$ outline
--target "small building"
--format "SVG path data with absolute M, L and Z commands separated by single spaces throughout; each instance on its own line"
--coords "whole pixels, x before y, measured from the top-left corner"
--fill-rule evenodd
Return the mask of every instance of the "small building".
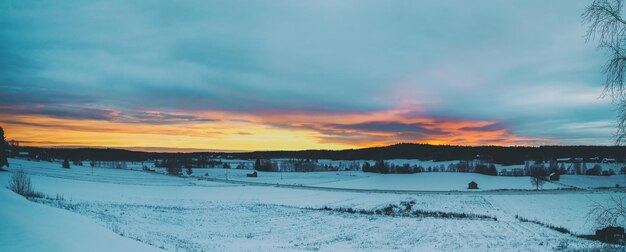
M 549 174 L 549 180 L 552 181 L 559 181 L 560 179 L 560 174 L 555 172 L 553 172 Z
M 250 173 L 246 174 L 246 177 L 258 177 L 257 171 L 252 172 L 254 173 Z
M 616 163 L 616 159 L 614 158 L 604 158 L 603 160 L 602 158 L 602 163 Z
M 31 154 L 28 152 L 20 152 L 17 154 L 21 157 L 27 157 Z
M 556 159 L 557 163 L 569 163 L 571 160 L 571 158 L 558 158 Z
M 624 232 L 626 230 L 622 227 L 616 227 L 610 226 L 605 228 L 596 230 L 596 238 L 599 240 L 603 242 L 612 243 L 624 244 L 626 241 L 626 236 Z
M 478 184 L 476 182 L 472 181 L 468 184 L 468 189 L 478 189 Z

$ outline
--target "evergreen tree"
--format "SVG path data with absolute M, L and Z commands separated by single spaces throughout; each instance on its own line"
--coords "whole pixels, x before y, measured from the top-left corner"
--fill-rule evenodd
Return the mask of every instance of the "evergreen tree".
M 486 172 L 486 175 L 497 176 L 498 174 L 498 172 L 494 164 L 490 164 Z
M 410 165 L 408 164 L 403 164 L 403 165 L 398 167 L 397 172 L 398 173 L 402 174 L 406 174 L 411 173 Z
M 582 168 L 580 163 L 576 162 L 573 166 L 574 166 L 574 170 L 576 175 L 580 175 L 583 174 Z
M 169 159 L 165 161 L 165 166 L 167 174 L 171 175 L 180 176 L 182 173 L 182 169 L 177 159 Z
M 567 171 L 563 163 L 562 162 L 559 168 L 559 173 L 562 174 L 560 175 L 567 174 Z
M 585 171 L 585 174 L 588 175 L 592 175 L 597 176 L 602 174 L 602 167 L 599 165 L 597 164 L 592 167 L 592 168 Z
M 7 155 L 8 145 L 6 142 L 5 136 L 4 135 L 4 131 L 2 127 L 0 127 L 0 170 L 5 166 L 9 167 L 9 164 L 7 160 Z
M 192 172 L 192 167 L 190 166 L 186 166 L 186 172 L 189 177 L 191 175 L 193 171 Z
M 374 168 L 374 172 L 383 173 L 389 173 L 389 166 L 383 161 L 385 160 L 377 160 L 375 163 Z
M 362 166 L 362 171 L 365 172 L 372 172 L 371 166 L 370 166 L 369 162 L 365 161 Z
M 62 167 L 68 169 L 70 168 L 70 164 L 68 159 L 67 158 L 65 159 L 64 160 L 62 164 Z

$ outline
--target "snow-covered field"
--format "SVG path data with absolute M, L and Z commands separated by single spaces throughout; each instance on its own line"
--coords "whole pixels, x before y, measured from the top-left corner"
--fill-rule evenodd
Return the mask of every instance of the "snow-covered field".
M 44 242 L 68 243 L 63 237 L 37 235 L 39 224 L 50 227 L 75 229 L 84 236 L 103 237 L 96 242 L 121 244 L 125 249 L 110 249 L 114 251 L 137 251 L 141 249 L 134 240 L 173 251 L 291 251 L 309 250 L 340 251 L 539 251 L 562 249 L 602 249 L 605 245 L 558 232 L 535 224 L 514 219 L 516 215 L 567 228 L 576 233 L 584 234 L 593 233 L 593 223 L 588 222 L 586 216 L 592 201 L 603 201 L 624 191 L 552 191 L 538 194 L 531 191 L 487 191 L 472 193 L 463 191 L 469 180 L 475 180 L 482 189 L 527 189 L 530 185 L 528 178 L 492 177 L 475 174 L 447 173 L 428 173 L 407 175 L 386 175 L 355 172 L 283 173 L 261 173 L 256 182 L 275 183 L 279 181 L 301 185 L 353 188 L 381 188 L 375 185 L 382 184 L 390 189 L 433 190 L 461 190 L 456 193 L 437 192 L 385 193 L 306 188 L 243 184 L 175 177 L 149 172 L 112 169 L 95 169 L 92 177 L 90 167 L 75 167 L 66 171 L 56 163 L 35 162 L 11 159 L 11 171 L 20 168 L 31 175 L 34 189 L 56 199 L 38 201 L 45 205 L 28 202 L 5 190 L 0 195 L 2 202 L 8 202 L 19 207 L 0 211 L 0 220 L 12 219 L 8 224 L 0 224 L 0 251 L 35 251 L 21 244 Z M 317 210 L 324 207 L 371 210 L 380 209 L 390 204 L 399 204 L 403 201 L 416 201 L 413 209 L 494 216 L 497 220 L 373 215 Z M 246 180 L 244 171 L 229 169 L 195 169 L 194 175 L 223 178 Z M 85 223 L 85 227 L 59 226 L 62 221 Z M 5 186 L 11 173 L 0 173 L 0 185 Z M 76 243 L 91 243 L 77 235 L 69 239 Z M 76 221 L 74 212 L 89 217 L 88 221 Z M 44 251 L 66 251 L 65 247 L 51 247 Z M 12 241 L 10 235 L 24 237 L 21 243 Z M 112 241 L 110 237 L 114 232 L 124 236 L 113 236 L 125 242 Z M 66 209 L 74 213 L 48 207 L 44 204 Z M 99 224 L 97 228 L 92 227 L 91 220 Z M 517 181 L 495 179 L 522 179 Z
M 468 191 L 468 183 L 474 181 L 478 183 L 479 187 L 478 191 L 489 190 L 531 190 L 535 189 L 530 182 L 528 177 L 489 176 L 475 173 L 468 173 L 428 172 L 412 174 L 389 174 L 367 173 L 355 171 L 311 172 L 258 172 L 257 178 L 246 177 L 246 173 L 250 173 L 250 170 L 245 170 L 214 168 L 194 169 L 192 176 L 198 178 L 248 182 L 255 183 L 290 185 L 300 185 L 310 187 L 321 187 L 351 189 L 378 190 L 436 191 Z M 569 188 L 569 186 L 560 184 L 546 183 L 543 189 L 550 189 Z M 614 186 L 613 179 L 608 182 Z M 156 169 L 163 173 L 165 171 Z
M 508 177 L 490 176 L 472 173 L 425 172 L 427 173 L 405 174 L 378 174 L 365 178 L 318 184 L 318 186 L 327 187 L 365 189 L 406 190 L 441 191 L 451 191 L 468 190 L 468 182 L 473 181 L 477 182 L 480 190 L 516 189 L 529 190 L 535 189 L 531 184 L 528 177 Z M 564 187 L 556 184 L 548 183 L 544 185 L 544 189 L 555 189 Z
M 584 188 L 590 188 L 613 187 L 626 187 L 626 175 L 600 176 L 589 176 L 565 175 L 561 175 L 560 183 L 574 186 Z
M 3 188 L 0 191 L 0 197 L 2 204 L 0 208 L 0 216 L 2 216 L 0 223 L 0 251 L 130 251 L 158 251 L 158 249 L 143 243 L 124 238 L 97 224 L 91 219 L 74 213 L 31 202 L 7 189 Z

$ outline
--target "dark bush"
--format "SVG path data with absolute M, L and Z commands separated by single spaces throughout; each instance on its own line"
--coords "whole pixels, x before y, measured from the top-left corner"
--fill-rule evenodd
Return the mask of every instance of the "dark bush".
M 29 176 L 22 170 L 19 170 L 14 173 L 10 179 L 8 184 L 8 188 L 16 193 L 28 198 L 39 198 L 44 196 L 39 193 L 33 191 L 31 181 Z

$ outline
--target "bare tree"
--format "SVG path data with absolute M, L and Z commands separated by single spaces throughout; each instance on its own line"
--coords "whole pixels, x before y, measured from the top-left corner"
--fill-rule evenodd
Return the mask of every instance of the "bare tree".
M 596 227 L 617 226 L 621 226 L 626 225 L 626 197 L 612 196 L 608 201 L 598 202 L 594 201 L 591 209 L 589 212 L 589 216 L 594 223 L 595 223 Z
M 602 70 L 606 78 L 604 82 L 604 90 L 603 95 L 611 97 L 614 103 L 618 104 L 618 127 L 615 138 L 617 144 L 626 142 L 626 93 L 624 87 L 624 81 L 626 73 L 626 21 L 622 16 L 622 12 L 623 4 L 622 0 L 594 0 L 586 9 L 582 15 L 583 22 L 587 24 L 588 28 L 586 36 L 587 41 L 598 39 L 598 48 L 607 52 L 609 59 Z M 623 225 L 626 218 L 626 196 L 612 196 L 610 201 L 599 203 L 594 203 L 590 212 L 589 216 L 595 219 L 596 225 L 600 226 L 619 225 L 621 219 Z
M 622 0 L 594 0 L 586 9 L 582 15 L 583 22 L 588 25 L 586 37 L 587 41 L 598 39 L 598 48 L 605 51 L 608 55 L 609 59 L 602 70 L 606 78 L 604 82 L 604 90 L 603 95 L 611 97 L 614 103 L 618 105 L 619 116 L 618 117 L 618 129 L 615 136 L 616 143 L 620 144 L 626 141 L 626 93 L 624 87 L 624 80 L 626 76 L 626 20 L 621 16 L 623 5 Z
M 536 187 L 536 191 L 537 190 L 543 189 L 543 185 L 544 185 L 546 181 L 547 171 L 543 165 L 542 163 L 536 162 L 534 165 L 530 166 L 529 173 L 531 184 Z
M 543 189 L 543 185 L 545 184 L 545 180 L 543 178 L 539 177 L 530 177 L 531 185 L 536 187 L 536 191 L 537 190 Z

